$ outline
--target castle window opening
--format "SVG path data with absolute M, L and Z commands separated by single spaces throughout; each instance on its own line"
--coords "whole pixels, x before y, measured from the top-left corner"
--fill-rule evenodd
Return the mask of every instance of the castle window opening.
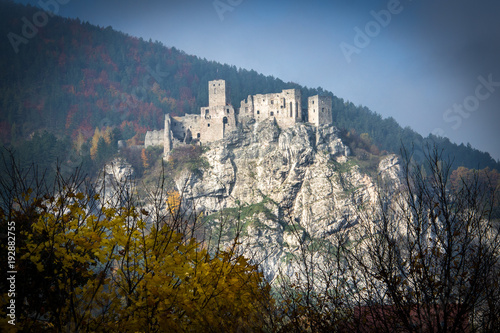
M 270 115 L 270 116 L 274 116 L 274 114 L 271 110 Z
M 260 112 L 261 111 L 257 110 L 257 114 L 260 114 Z
M 293 115 L 293 106 L 292 102 L 289 103 L 290 107 L 290 111 L 289 109 L 290 115 L 291 118 Z
M 231 113 L 230 112 L 229 108 L 228 110 L 227 108 L 227 114 Z
M 206 109 L 205 112 L 206 115 L 210 114 L 209 113 L 209 109 Z
M 200 137 L 200 133 L 197 133 L 197 137 L 199 140 Z
M 207 127 L 210 127 L 210 123 L 209 124 L 208 122 Z
M 228 122 L 228 121 L 227 117 L 224 117 L 223 120 L 223 124 L 227 124 Z
M 324 108 L 322 108 L 322 112 L 324 112 Z
M 271 100 L 271 104 L 273 105 L 274 104 L 274 100 Z

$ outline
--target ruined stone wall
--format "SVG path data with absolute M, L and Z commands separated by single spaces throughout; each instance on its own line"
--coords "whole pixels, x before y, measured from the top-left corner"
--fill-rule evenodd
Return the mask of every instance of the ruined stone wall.
M 288 89 L 281 92 L 282 93 L 259 94 L 249 97 L 241 102 L 240 115 L 244 115 L 244 117 L 254 118 L 256 121 L 260 121 L 270 118 L 275 118 L 279 126 L 283 128 L 287 128 L 292 126 L 296 123 L 302 121 L 301 96 L 300 90 L 296 89 Z
M 319 112 L 320 118 L 319 125 L 327 124 L 331 124 L 333 123 L 332 104 L 332 100 L 331 96 L 323 96 L 321 99 L 320 104 L 322 109 L 320 114 Z
M 224 106 L 201 107 L 201 114 L 199 124 L 199 131 L 193 137 L 198 139 L 202 142 L 209 142 L 219 140 L 223 138 L 225 134 L 230 132 L 236 129 L 236 114 L 233 106 L 229 105 Z
M 183 120 L 185 128 L 193 133 L 198 131 L 199 129 L 199 124 L 200 116 L 198 115 L 188 114 L 183 117 Z
M 146 132 L 145 141 L 145 145 L 144 143 L 145 148 L 149 147 L 150 146 L 163 146 L 164 144 L 164 131 L 162 130 L 153 130 L 155 131 L 150 131 Z
M 172 117 L 171 122 L 171 130 L 173 138 L 174 138 L 178 140 L 183 141 L 186 134 L 185 128 L 182 117 Z
M 163 147 L 164 145 L 163 158 L 167 159 L 169 154 L 173 147 L 172 141 L 171 124 L 171 118 L 169 114 L 166 114 L 165 116 L 163 136 Z
M 308 102 L 308 122 L 315 125 L 315 126 L 319 126 L 325 124 L 332 124 L 332 98 L 329 96 L 319 96 L 317 95 L 309 97 Z
M 254 111 L 254 107 L 253 96 L 249 95 L 248 95 L 247 99 L 241 101 L 239 111 L 238 109 L 237 116 L 237 121 L 240 122 L 245 123 L 253 119 L 255 119 Z
M 191 139 L 195 137 L 195 133 L 199 133 L 199 124 L 200 116 L 196 115 L 186 115 L 182 117 L 172 117 L 171 122 L 171 130 L 174 138 L 182 142 L 190 143 Z
M 295 123 L 303 121 L 302 120 L 301 95 L 300 90 L 296 89 L 288 89 L 282 91 L 280 98 L 284 99 L 283 100 L 284 104 L 283 112 L 280 112 L 276 118 L 278 125 L 283 128 L 292 127 Z

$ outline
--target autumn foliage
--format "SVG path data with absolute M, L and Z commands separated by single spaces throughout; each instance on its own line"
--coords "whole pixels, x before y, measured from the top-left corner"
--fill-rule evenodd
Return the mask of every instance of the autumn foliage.
M 180 225 L 192 223 L 186 215 L 180 220 L 181 198 L 177 192 L 168 193 L 161 207 L 164 214 L 152 213 L 136 206 L 124 187 L 116 196 L 130 198 L 124 201 L 109 199 L 96 188 L 78 182 L 75 177 L 67 181 L 58 178 L 56 191 L 52 193 L 28 186 L 3 187 L 4 199 L 8 197 L 13 199 L 3 203 L 0 212 L 1 225 L 14 220 L 17 230 L 17 296 L 16 328 L 28 331 L 83 331 L 122 332 L 235 331 L 243 328 L 254 331 L 260 325 L 264 301 L 269 299 L 269 289 L 257 267 L 236 252 L 237 246 L 222 250 L 203 246 L 199 241 L 178 231 Z M 13 327 L 7 323 L 5 310 L 8 298 L 2 286 L 1 305 L 1 319 L 2 332 Z M 20 181 L 21 174 L 14 170 L 11 184 Z M 2 185 L 9 185 L 9 180 L 2 179 Z M 7 251 L 2 241 L 2 252 Z
M 0 224 L 5 231 L 14 221 L 16 245 L 16 326 L 9 325 L 5 310 L 10 298 L 6 279 L 0 280 L 0 331 L 19 330 L 29 332 L 290 332 L 395 332 L 428 332 L 496 332 L 499 321 L 500 232 L 494 215 L 498 186 L 491 186 L 491 194 L 474 171 L 461 170 L 450 177 L 438 154 L 429 160 L 429 172 L 407 161 L 403 185 L 390 203 L 381 195 L 378 207 L 359 207 L 360 221 L 356 227 L 339 230 L 326 242 L 322 238 L 302 237 L 303 232 L 295 223 L 286 226 L 298 241 L 297 250 L 287 259 L 296 271 L 292 274 L 280 268 L 271 288 L 256 263 L 241 254 L 243 242 L 238 231 L 230 244 L 203 233 L 203 212 L 188 206 L 182 192 L 164 189 L 161 183 L 139 199 L 132 183 L 123 182 L 107 192 L 104 184 L 87 181 L 76 172 L 66 179 L 59 172 L 50 184 L 33 168 L 23 172 L 14 161 L 2 161 L 5 172 L 0 174 Z M 0 252 L 7 253 L 8 242 L 0 242 Z M 0 256 L 1 267 L 8 267 L 6 256 Z M 484 180 L 496 179 L 496 171 L 491 171 Z

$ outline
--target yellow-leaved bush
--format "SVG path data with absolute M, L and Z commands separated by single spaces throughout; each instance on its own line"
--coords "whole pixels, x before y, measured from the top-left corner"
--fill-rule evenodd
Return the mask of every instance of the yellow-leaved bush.
M 209 251 L 196 240 L 175 231 L 169 220 L 157 221 L 148 220 L 147 211 L 132 206 L 106 207 L 98 195 L 68 192 L 55 197 L 33 198 L 29 196 L 17 199 L 22 201 L 8 211 L 1 210 L 1 225 L 13 219 L 18 227 L 17 260 L 16 328 L 31 331 L 115 331 L 128 332 L 215 331 L 260 330 L 264 308 L 271 304 L 270 289 L 257 267 L 233 251 Z M 13 328 L 6 321 L 5 307 L 9 300 L 6 293 L 1 298 L 2 328 Z M 177 197 L 168 199 L 177 203 Z

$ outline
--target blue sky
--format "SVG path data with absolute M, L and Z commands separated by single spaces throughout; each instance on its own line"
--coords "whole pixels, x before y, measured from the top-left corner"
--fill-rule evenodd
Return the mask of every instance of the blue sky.
M 53 1 L 62 2 L 58 14 L 83 20 L 101 26 L 110 26 L 131 35 L 159 41 L 200 57 L 256 71 L 310 87 L 320 86 L 357 105 L 364 105 L 386 117 L 392 116 L 403 126 L 409 126 L 425 136 L 434 133 L 449 137 L 453 142 L 471 143 L 473 147 L 490 152 L 495 159 L 500 159 L 500 19 L 500 2 L 492 0 L 475 1 L 467 0 L 399 0 L 374 1 L 339 0 L 327 1 L 197 0 L 149 0 L 143 1 L 119 0 L 41 0 L 46 3 Z M 36 5 L 40 0 L 17 1 Z

